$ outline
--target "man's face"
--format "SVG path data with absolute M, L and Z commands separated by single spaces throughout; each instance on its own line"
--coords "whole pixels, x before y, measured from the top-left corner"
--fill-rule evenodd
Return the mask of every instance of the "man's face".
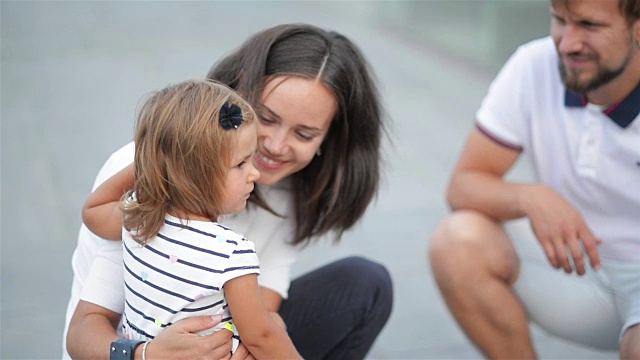
M 560 59 L 560 70 L 563 81 L 568 89 L 584 95 L 605 85 L 615 79 L 626 70 L 633 57 L 640 56 L 635 42 L 638 35 L 634 34 L 640 26 L 637 21 L 633 26 L 629 26 L 618 7 L 618 1 L 612 0 L 574 0 L 566 3 L 553 6 L 551 10 L 552 16 L 551 31 Z

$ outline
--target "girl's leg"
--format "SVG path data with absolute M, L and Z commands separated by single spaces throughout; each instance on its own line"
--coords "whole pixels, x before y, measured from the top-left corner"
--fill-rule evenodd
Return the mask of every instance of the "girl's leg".
M 360 257 L 349 257 L 327 265 L 295 279 L 290 285 L 289 298 L 282 303 L 279 312 L 286 324 L 288 333 L 300 354 L 306 359 L 363 359 L 385 324 L 391 312 L 393 297 L 392 283 L 388 272 L 384 266 Z

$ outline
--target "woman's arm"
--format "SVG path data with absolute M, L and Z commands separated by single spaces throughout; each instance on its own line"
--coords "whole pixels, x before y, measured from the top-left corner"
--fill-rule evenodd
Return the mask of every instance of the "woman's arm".
M 280 294 L 268 288 L 264 287 L 260 287 L 260 289 L 264 304 L 267 310 L 277 313 L 282 302 L 282 298 Z
M 85 225 L 94 233 L 102 238 L 109 240 L 121 240 L 122 232 L 122 212 L 120 208 L 120 200 L 123 194 L 133 188 L 135 179 L 134 165 L 130 164 L 100 185 L 89 197 L 84 205 L 82 212 L 82 218 Z
M 208 336 L 200 336 L 193 333 L 212 328 L 220 322 L 221 315 L 214 316 L 202 316 L 190 318 L 179 321 L 163 330 L 154 340 L 148 344 L 146 351 L 146 358 L 151 359 L 165 358 L 170 359 L 229 359 L 232 345 L 231 337 L 232 333 L 228 331 L 218 331 Z M 111 342 L 117 340 L 118 336 L 115 330 L 119 322 L 121 315 L 89 302 L 80 301 L 71 320 L 67 337 L 67 350 L 73 359 L 109 359 L 109 350 Z M 141 352 L 142 346 L 137 346 L 134 359 L 141 359 Z
M 118 339 L 115 329 L 118 325 L 121 315 L 94 304 L 81 300 L 78 304 L 69 325 L 66 342 L 67 350 L 70 356 L 74 359 L 109 359 L 109 350 L 110 343 Z
M 266 307 L 262 299 L 261 292 L 257 282 L 257 274 L 248 274 L 227 281 L 224 286 L 225 296 L 235 324 L 237 328 L 242 342 L 256 358 L 297 359 L 302 359 L 283 328 L 274 320 L 272 312 Z

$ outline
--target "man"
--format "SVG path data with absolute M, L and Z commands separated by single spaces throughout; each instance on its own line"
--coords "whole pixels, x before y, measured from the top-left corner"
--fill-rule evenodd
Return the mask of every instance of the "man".
M 505 65 L 493 83 L 477 114 L 475 129 L 471 133 L 451 178 L 447 199 L 453 211 L 435 230 L 429 249 L 433 273 L 443 296 L 455 318 L 470 339 L 488 358 L 517 359 L 537 357 L 529 333 L 528 320 L 535 321 L 550 333 L 589 346 L 605 349 L 619 349 L 621 359 L 640 358 L 640 198 L 640 7 L 640 0 L 551 0 L 551 37 L 533 41 L 519 48 Z M 535 183 L 517 183 L 506 180 L 505 175 L 522 153 L 527 155 L 537 179 Z

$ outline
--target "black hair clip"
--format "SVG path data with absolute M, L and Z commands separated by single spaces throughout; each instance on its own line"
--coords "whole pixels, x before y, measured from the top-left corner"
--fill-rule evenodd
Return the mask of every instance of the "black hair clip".
M 232 129 L 236 129 L 240 126 L 243 121 L 242 112 L 241 108 L 235 104 L 230 104 L 226 101 L 222 106 L 220 110 L 219 117 L 219 122 L 223 129 L 227 130 Z

